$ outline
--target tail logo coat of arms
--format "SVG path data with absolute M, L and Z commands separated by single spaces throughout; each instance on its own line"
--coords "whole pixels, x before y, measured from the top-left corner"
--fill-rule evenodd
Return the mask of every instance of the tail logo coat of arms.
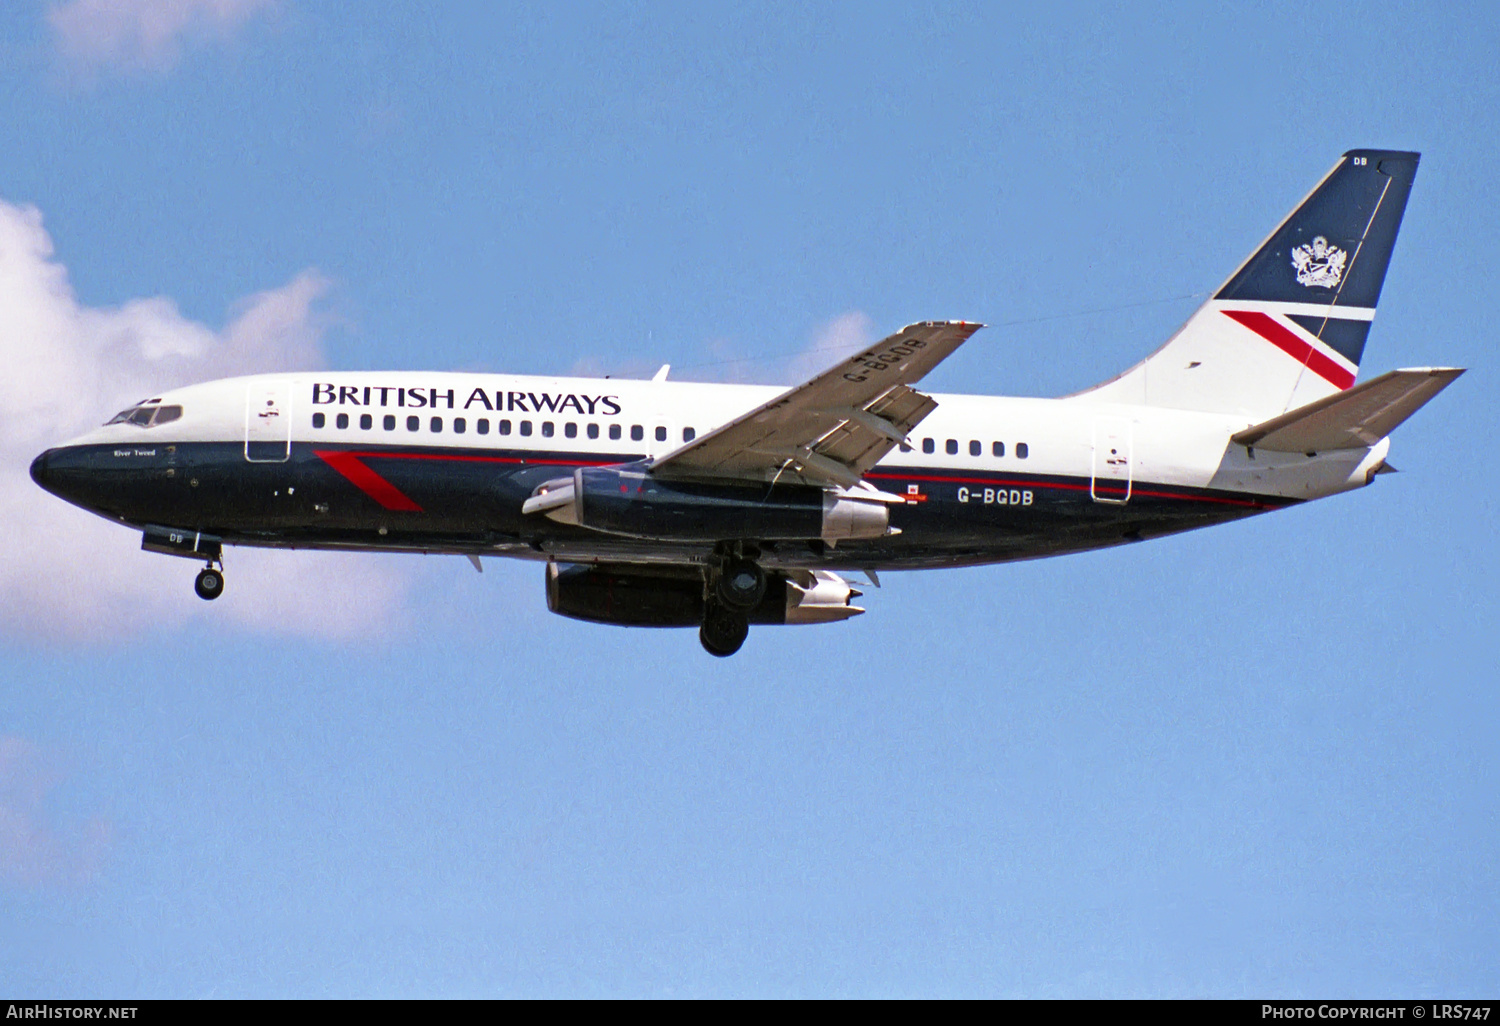
M 1325 237 L 1317 236 L 1308 243 L 1295 247 L 1291 251 L 1291 262 L 1296 272 L 1296 280 L 1303 286 L 1313 287 L 1336 288 L 1340 283 L 1346 267 L 1347 253 L 1338 247 L 1330 244 Z

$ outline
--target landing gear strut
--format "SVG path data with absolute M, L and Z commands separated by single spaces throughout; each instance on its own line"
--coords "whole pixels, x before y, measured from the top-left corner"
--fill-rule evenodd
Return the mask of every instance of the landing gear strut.
M 709 653 L 717 657 L 727 657 L 738 651 L 748 636 L 748 619 L 744 611 L 732 609 L 718 603 L 711 603 L 706 606 L 703 624 L 700 629 L 700 642 Z
M 198 573 L 194 586 L 195 592 L 202 600 L 214 600 L 222 594 L 224 585 L 224 577 L 221 569 L 217 569 L 211 564 Z

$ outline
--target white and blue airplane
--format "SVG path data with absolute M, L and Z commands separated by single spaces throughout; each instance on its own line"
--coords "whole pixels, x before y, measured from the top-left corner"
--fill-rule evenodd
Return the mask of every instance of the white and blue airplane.
M 223 592 L 223 545 L 437 553 L 526 558 L 545 562 L 548 608 L 567 617 L 628 626 L 698 626 L 703 647 L 721 657 L 739 650 L 751 625 L 835 622 L 863 612 L 845 575 L 994 563 L 1095 549 L 1219 523 L 1363 487 L 1388 470 L 1389 433 L 1463 372 L 1457 368 L 1402 368 L 1356 384 L 1360 361 L 1419 159 L 1414 152 L 1351 150 L 1173 337 L 1141 363 L 1093 389 L 1055 399 L 926 394 L 914 385 L 983 325 L 958 320 L 915 323 L 791 389 L 666 381 L 666 367 L 652 381 L 423 372 L 275 374 L 223 380 L 163 392 L 115 415 L 105 426 L 37 456 L 30 473 L 48 492 L 143 533 L 143 549 L 205 561 L 195 589 L 206 600 Z

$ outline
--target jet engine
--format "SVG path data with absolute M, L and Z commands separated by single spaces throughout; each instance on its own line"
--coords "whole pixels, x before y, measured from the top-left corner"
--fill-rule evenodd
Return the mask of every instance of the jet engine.
M 640 538 L 714 542 L 726 539 L 799 540 L 819 538 L 830 543 L 851 539 L 877 538 L 893 532 L 889 525 L 889 505 L 904 500 L 866 485 L 854 488 L 823 488 L 788 485 L 662 480 L 642 470 L 617 467 L 583 467 L 570 478 L 558 478 L 541 485 L 523 507 L 524 513 L 544 513 L 551 519 L 611 534 Z
M 695 627 L 703 623 L 706 603 L 703 577 L 696 568 L 547 564 L 546 593 L 549 611 L 575 619 L 626 626 L 669 627 Z M 849 603 L 862 594 L 837 575 L 824 571 L 769 571 L 765 598 L 747 614 L 749 625 L 803 624 L 841 621 L 866 611 Z

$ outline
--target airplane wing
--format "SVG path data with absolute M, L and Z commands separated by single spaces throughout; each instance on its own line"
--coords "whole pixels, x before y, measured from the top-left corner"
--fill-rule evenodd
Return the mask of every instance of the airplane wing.
M 937 321 L 912 324 L 805 383 L 791 389 L 758 408 L 655 461 L 650 473 L 662 477 L 748 480 L 853 487 L 874 464 L 899 443 L 937 404 L 929 397 L 910 387 L 984 325 L 959 321 Z
M 1457 368 L 1419 368 L 1396 370 L 1241 431 L 1231 437 L 1238 444 L 1271 451 L 1302 452 L 1363 448 L 1376 444 L 1464 372 Z

